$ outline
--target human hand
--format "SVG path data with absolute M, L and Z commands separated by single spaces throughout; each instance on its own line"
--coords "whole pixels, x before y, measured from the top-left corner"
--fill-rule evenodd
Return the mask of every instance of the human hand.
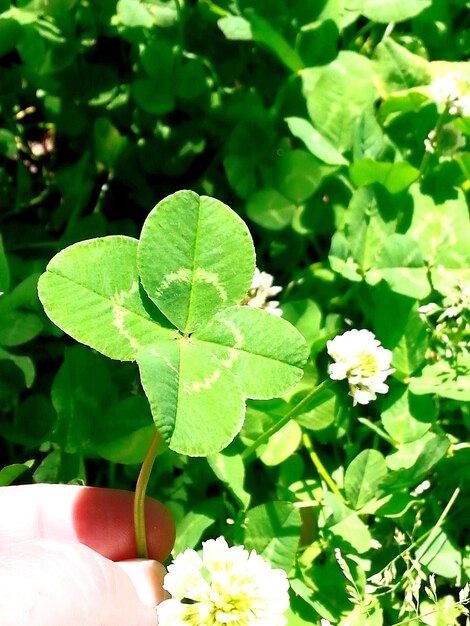
M 163 598 L 162 580 L 165 570 L 160 563 L 168 556 L 174 541 L 174 526 L 170 514 L 161 504 L 150 498 L 146 499 L 146 525 L 149 554 L 149 560 L 137 560 L 133 521 L 133 494 L 129 492 L 91 487 L 40 484 L 0 488 L 0 626 L 155 626 L 157 622 L 155 607 Z

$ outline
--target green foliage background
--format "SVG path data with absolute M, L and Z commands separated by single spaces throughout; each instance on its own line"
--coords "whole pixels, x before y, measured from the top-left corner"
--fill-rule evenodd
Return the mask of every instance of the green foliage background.
M 236 0 L 226 2 L 135 0 L 0 0 L 0 292 L 0 421 L 1 485 L 17 481 L 78 482 L 132 489 L 154 427 L 135 364 L 113 362 L 65 337 L 46 317 L 37 296 L 37 280 L 52 256 L 75 241 L 115 234 L 137 237 L 152 206 L 180 188 L 215 197 L 232 207 L 247 223 L 257 247 L 257 264 L 283 286 L 282 311 L 306 338 L 311 355 L 302 381 L 290 396 L 271 401 L 249 400 L 243 431 L 225 451 L 203 458 L 186 458 L 164 448 L 158 457 L 149 492 L 170 506 L 178 525 L 175 553 L 217 534 L 253 548 L 290 573 L 293 590 L 289 624 L 392 624 L 437 610 L 420 623 L 459 624 L 448 599 L 469 580 L 468 512 L 470 400 L 469 318 L 470 234 L 468 215 L 470 156 L 468 149 L 469 120 L 441 114 L 426 88 L 437 76 L 457 71 L 470 79 L 469 4 L 463 0 Z M 394 377 L 388 394 L 367 407 L 353 407 L 345 384 L 324 390 L 315 407 L 303 412 L 255 450 L 254 443 L 327 376 L 326 340 L 349 328 L 369 328 L 393 354 Z M 411 591 L 432 572 L 437 575 L 439 600 L 419 603 Z M 430 132 L 445 122 L 437 154 L 426 153 L 423 145 Z M 316 454 L 337 486 L 334 494 L 317 471 Z M 335 557 L 337 547 L 347 562 L 346 570 Z M 429 303 L 426 315 L 417 310 Z

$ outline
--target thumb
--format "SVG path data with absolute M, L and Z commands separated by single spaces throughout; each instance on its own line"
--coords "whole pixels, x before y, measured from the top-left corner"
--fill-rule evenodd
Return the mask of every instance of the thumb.
M 84 626 L 154 626 L 158 623 L 155 609 L 143 603 L 131 578 L 121 566 L 107 559 L 86 546 L 72 542 L 59 542 L 51 540 L 32 540 L 13 544 L 0 552 L 0 612 L 2 626 L 16 626 L 23 623 L 32 626 Z M 132 564 L 137 571 L 130 574 L 141 588 L 141 579 L 147 577 L 141 572 L 153 562 L 146 561 Z M 146 602 L 152 602 L 151 581 L 147 588 L 143 586 L 142 596 Z M 153 582 L 158 586 L 159 577 L 154 573 Z

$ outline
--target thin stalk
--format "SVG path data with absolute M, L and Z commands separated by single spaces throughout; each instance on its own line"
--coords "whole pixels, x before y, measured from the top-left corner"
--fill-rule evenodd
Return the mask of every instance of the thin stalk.
M 137 551 L 138 558 L 148 558 L 148 553 L 145 523 L 145 498 L 147 486 L 157 453 L 161 442 L 161 437 L 157 430 L 152 438 L 141 468 L 136 485 L 134 500 L 134 523 Z
M 249 447 L 242 453 L 242 459 L 247 460 L 251 458 L 259 447 L 268 441 L 270 437 L 276 433 L 292 419 L 306 410 L 306 407 L 312 403 L 320 394 L 332 385 L 332 381 L 326 380 L 321 383 L 317 386 L 286 414 L 282 417 L 266 431 Z
M 315 450 L 312 442 L 310 437 L 307 433 L 303 433 L 302 438 L 305 447 L 318 473 L 324 480 L 327 484 L 331 490 L 342 503 L 345 504 L 345 500 L 335 482 L 326 469 L 322 463 Z

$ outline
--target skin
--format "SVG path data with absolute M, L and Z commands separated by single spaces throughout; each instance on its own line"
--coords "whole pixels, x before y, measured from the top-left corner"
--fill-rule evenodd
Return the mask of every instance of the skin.
M 165 570 L 160 562 L 166 559 L 174 543 L 174 524 L 168 511 L 157 501 L 146 498 L 146 524 L 150 559 L 135 559 L 136 553 L 132 514 L 133 493 L 123 491 L 70 485 L 38 485 L 0 487 L 0 623 L 4 626 L 64 626 L 155 626 L 157 622 L 155 607 L 164 597 L 162 582 Z

